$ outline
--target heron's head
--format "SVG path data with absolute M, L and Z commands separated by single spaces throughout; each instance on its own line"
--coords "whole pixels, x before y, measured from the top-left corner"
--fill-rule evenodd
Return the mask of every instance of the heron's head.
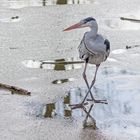
M 87 17 L 89 18 L 86 18 L 75 24 L 63 30 L 64 31 L 68 31 L 74 29 L 87 27 L 94 28 L 94 27 L 97 28 L 98 27 L 97 24 L 96 20 L 92 17 Z

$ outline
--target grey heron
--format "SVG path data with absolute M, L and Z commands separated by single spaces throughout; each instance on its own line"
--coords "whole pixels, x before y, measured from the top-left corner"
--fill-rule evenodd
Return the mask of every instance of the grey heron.
M 95 18 L 91 17 L 88 17 L 73 25 L 63 30 L 64 31 L 69 31 L 73 29 L 80 28 L 89 27 L 90 29 L 90 31 L 84 33 L 83 39 L 82 39 L 80 44 L 78 48 L 79 52 L 79 58 L 85 61 L 85 65 L 83 73 L 83 77 L 88 88 L 88 91 L 85 96 L 83 100 L 80 104 L 75 104 L 73 108 L 82 108 L 85 103 L 85 101 L 89 93 L 90 93 L 91 99 L 94 103 L 100 103 L 107 104 L 107 101 L 105 100 L 96 100 L 93 96 L 91 90 L 96 80 L 96 77 L 98 69 L 101 63 L 106 60 L 109 55 L 110 51 L 110 44 L 109 40 L 104 38 L 102 35 L 98 34 L 98 25 Z M 87 80 L 86 73 L 87 65 L 88 63 L 97 65 L 96 66 L 96 68 L 93 80 L 92 81 L 90 87 Z

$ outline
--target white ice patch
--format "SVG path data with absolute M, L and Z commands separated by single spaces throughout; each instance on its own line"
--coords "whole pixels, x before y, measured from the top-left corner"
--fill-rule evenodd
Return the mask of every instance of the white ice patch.
M 112 62 L 117 62 L 117 60 L 113 58 L 107 58 L 107 61 Z
M 119 19 L 110 19 L 105 21 L 108 27 L 113 28 L 111 29 L 115 29 L 130 30 L 136 30 L 140 29 L 139 23 L 137 22 L 125 20 L 122 20 L 118 18 Z
M 106 25 L 108 25 L 106 26 L 112 29 L 118 30 L 122 29 L 120 30 L 139 30 L 140 28 L 140 12 L 138 11 L 134 11 L 136 12 L 130 13 L 117 15 L 117 18 L 116 16 L 112 17 L 109 19 L 105 19 L 103 23 L 104 25 L 102 26 Z
M 126 50 L 122 49 L 115 49 L 117 50 L 113 50 L 112 53 L 115 54 L 121 54 L 126 52 Z
M 42 62 L 31 60 L 26 60 L 21 63 L 26 67 L 31 68 L 39 68 L 41 63 Z

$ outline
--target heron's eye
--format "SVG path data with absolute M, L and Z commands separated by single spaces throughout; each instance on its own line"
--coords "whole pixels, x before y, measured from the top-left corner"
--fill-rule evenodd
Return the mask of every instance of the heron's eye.
M 83 20 L 83 23 L 86 24 L 88 22 L 85 20 Z

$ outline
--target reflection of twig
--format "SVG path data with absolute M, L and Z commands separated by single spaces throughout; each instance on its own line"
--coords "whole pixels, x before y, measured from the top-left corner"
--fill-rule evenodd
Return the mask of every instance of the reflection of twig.
M 29 95 L 32 93 L 24 89 L 13 86 L 8 85 L 0 83 L 0 88 L 5 89 L 11 91 L 12 94 L 17 93 L 15 94 L 25 95 Z
M 140 19 L 136 19 L 130 18 L 120 17 L 121 20 L 127 20 L 136 22 L 140 22 Z

